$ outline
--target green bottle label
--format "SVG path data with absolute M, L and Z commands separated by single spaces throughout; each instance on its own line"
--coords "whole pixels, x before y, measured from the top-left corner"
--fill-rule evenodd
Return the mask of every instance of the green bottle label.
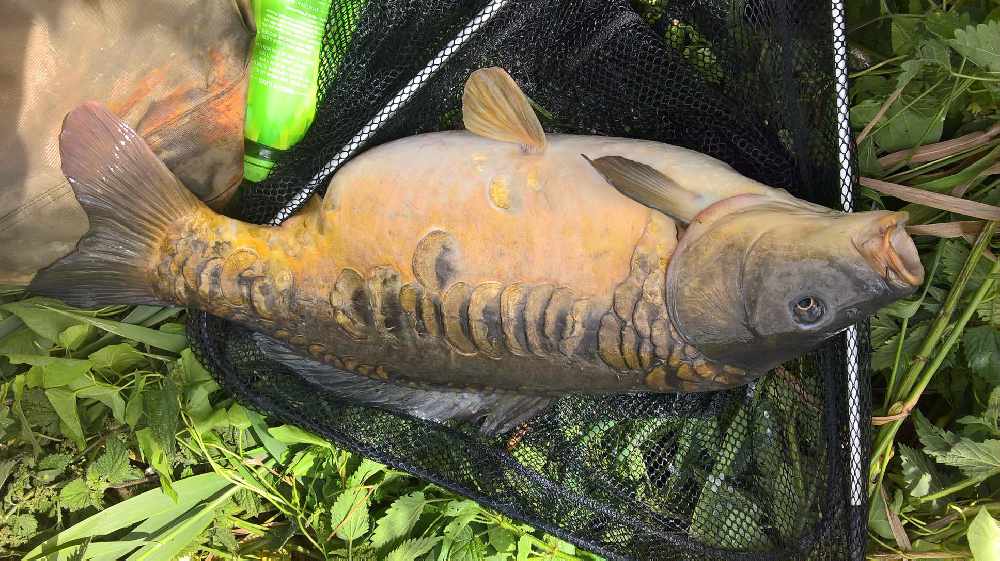
M 253 9 L 257 30 L 250 67 L 245 128 L 246 145 L 245 176 L 250 181 L 262 181 L 273 167 L 273 159 L 277 152 L 289 148 L 302 138 L 315 116 L 318 66 L 323 35 L 331 0 L 253 0 Z

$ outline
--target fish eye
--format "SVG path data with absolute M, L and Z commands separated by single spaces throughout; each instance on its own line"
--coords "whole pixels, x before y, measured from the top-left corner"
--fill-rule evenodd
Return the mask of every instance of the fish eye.
M 808 296 L 800 299 L 792 304 L 792 311 L 795 319 L 799 324 L 810 325 L 816 323 L 822 318 L 824 311 L 821 303 L 818 299 Z

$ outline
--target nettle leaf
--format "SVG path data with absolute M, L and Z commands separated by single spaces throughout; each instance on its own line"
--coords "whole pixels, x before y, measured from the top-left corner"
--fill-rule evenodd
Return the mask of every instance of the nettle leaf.
M 416 524 L 428 503 L 423 493 L 418 491 L 396 499 L 391 505 L 383 517 L 379 518 L 376 523 L 376 528 L 372 537 L 372 547 L 381 548 L 408 535 Z
M 71 481 L 60 490 L 59 497 L 59 505 L 73 512 L 96 505 L 94 505 L 89 487 L 83 478 L 78 478 Z
M 899 64 L 902 71 L 897 77 L 897 89 L 903 90 L 915 77 L 919 75 L 924 66 L 924 61 L 917 59 L 911 59 Z
M 950 39 L 954 37 L 956 30 L 966 27 L 971 23 L 971 17 L 969 13 L 965 12 L 960 13 L 956 10 L 943 11 L 935 10 L 928 13 L 924 21 L 925 28 L 931 33 L 941 38 Z
M 957 52 L 982 68 L 994 72 L 1000 72 L 1000 21 L 990 21 L 977 25 L 955 30 L 953 39 L 947 41 Z
M 135 435 L 141 452 L 146 461 L 158 474 L 163 493 L 176 501 L 177 499 L 177 494 L 172 485 L 172 456 L 168 456 L 165 452 L 154 434 L 152 429 L 147 427 L 136 432 Z
M 969 367 L 978 375 L 992 385 L 1000 386 L 1000 330 L 990 325 L 985 325 L 966 329 L 962 336 L 962 342 Z
M 174 382 L 167 377 L 159 387 L 146 388 L 143 394 L 144 411 L 146 416 L 147 424 L 152 431 L 152 435 L 167 458 L 172 459 L 175 449 L 175 441 L 180 421 L 179 416 L 178 391 Z
M 944 115 L 937 115 L 939 103 L 928 96 L 917 103 L 910 105 L 914 100 L 903 94 L 889 109 L 886 113 L 885 121 L 876 127 L 873 137 L 876 143 L 884 150 L 891 152 L 940 141 L 943 130 Z
M 386 561 L 415 561 L 418 557 L 427 553 L 443 538 L 434 536 L 433 538 L 421 538 L 408 540 L 403 542 L 386 557 Z
M 976 313 L 980 320 L 987 323 L 1000 330 L 1000 284 L 994 284 L 990 293 L 977 308 Z
M 107 438 L 104 453 L 91 463 L 87 471 L 88 478 L 97 479 L 110 484 L 114 484 L 140 477 L 141 473 L 130 465 L 127 446 L 117 438 Z
M 987 477 L 1000 472 L 1000 440 L 993 439 L 982 442 L 975 442 L 967 438 L 962 438 L 946 453 L 937 455 L 937 462 L 960 468 L 969 477 L 973 478 L 980 477 Z
M 919 349 L 929 329 L 929 322 L 923 322 L 916 325 L 910 325 L 905 335 L 902 345 L 900 361 L 900 368 L 905 369 Z M 897 333 L 890 337 L 877 347 L 871 357 L 871 365 L 874 370 L 889 370 L 893 367 L 901 333 Z
M 28 538 L 32 537 L 36 534 L 38 527 L 37 519 L 33 516 L 29 514 L 19 514 L 11 517 L 9 521 L 9 527 L 12 534 L 21 538 Z
M 370 495 L 368 487 L 355 487 L 344 490 L 338 497 L 331 510 L 331 519 L 332 527 L 336 528 L 335 535 L 342 540 L 351 541 L 358 539 L 368 532 L 369 526 L 369 509 Z
M 986 507 L 981 507 L 969 527 L 967 534 L 969 545 L 975 561 L 1000 561 L 1000 525 L 990 515 Z

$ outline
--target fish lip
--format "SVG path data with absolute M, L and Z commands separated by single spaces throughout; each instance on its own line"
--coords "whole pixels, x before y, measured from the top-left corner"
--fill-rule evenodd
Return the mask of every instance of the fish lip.
M 909 293 L 924 282 L 924 269 L 915 246 L 905 227 L 909 217 L 906 212 L 894 212 L 882 214 L 852 239 L 855 247 L 873 269 L 892 287 Z

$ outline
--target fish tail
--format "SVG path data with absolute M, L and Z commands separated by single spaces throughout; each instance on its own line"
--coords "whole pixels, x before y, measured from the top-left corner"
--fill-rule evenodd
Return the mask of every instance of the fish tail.
M 169 232 L 194 215 L 208 210 L 170 171 L 154 154 L 139 135 L 102 105 L 88 101 L 70 112 L 65 118 L 59 140 L 62 170 L 90 221 L 90 228 L 73 252 L 38 272 L 29 286 L 29 291 L 58 298 L 71 305 L 88 308 L 120 303 L 176 304 L 156 295 L 151 280 L 152 262 Z

